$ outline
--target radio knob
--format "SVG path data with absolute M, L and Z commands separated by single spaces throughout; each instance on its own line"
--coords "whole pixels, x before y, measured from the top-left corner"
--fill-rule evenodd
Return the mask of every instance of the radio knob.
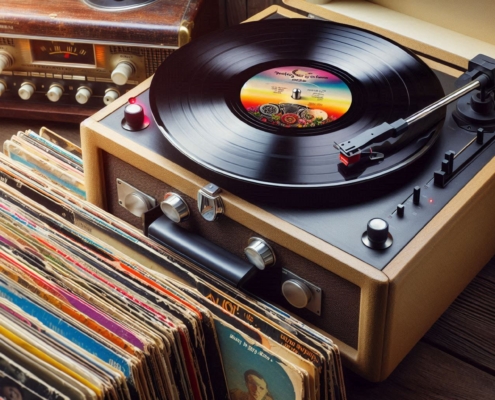
M 289 279 L 282 284 L 282 293 L 286 300 L 293 306 L 297 308 L 304 308 L 308 305 L 312 298 L 312 293 L 309 287 L 305 283 L 295 279 Z
M 91 89 L 87 87 L 79 87 L 77 90 L 75 97 L 76 101 L 80 104 L 86 104 L 89 100 L 92 94 Z
M 105 91 L 105 95 L 103 99 L 104 104 L 107 105 L 111 104 L 114 101 L 120 96 L 120 93 L 115 89 L 108 89 Z
M 126 84 L 129 78 L 134 72 L 135 70 L 134 65 L 128 62 L 122 62 L 117 65 L 117 67 L 112 71 L 111 76 L 111 78 L 114 83 L 121 86 Z
M 0 51 L 0 73 L 2 73 L 3 69 L 7 68 L 13 65 L 14 64 L 14 60 L 12 56 L 8 53 L 5 51 Z
M 275 254 L 271 246 L 262 239 L 253 237 L 248 240 L 248 246 L 243 250 L 250 263 L 254 265 L 259 269 L 262 270 L 266 267 L 275 264 Z
M 166 216 L 171 220 L 176 223 L 184 221 L 189 217 L 190 213 L 189 208 L 186 202 L 178 195 L 170 192 L 165 194 L 164 199 L 160 204 L 160 207 L 165 216 Z
M 63 94 L 63 87 L 59 85 L 51 85 L 46 95 L 50 101 L 55 102 L 59 101 Z
M 5 81 L 1 80 L 0 81 L 0 98 L 6 90 L 7 89 L 7 85 Z
M 21 84 L 21 86 L 18 91 L 19 96 L 24 100 L 29 100 L 34 93 L 36 89 L 35 85 L 29 82 L 25 82 Z

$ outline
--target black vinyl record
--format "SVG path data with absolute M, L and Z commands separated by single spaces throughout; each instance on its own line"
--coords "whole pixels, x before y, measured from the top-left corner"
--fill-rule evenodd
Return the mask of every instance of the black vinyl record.
M 198 38 L 172 54 L 157 70 L 150 87 L 150 100 L 153 116 L 168 141 L 181 152 L 201 166 L 218 174 L 244 182 L 279 188 L 313 188 L 336 187 L 370 180 L 400 169 L 418 159 L 434 142 L 438 133 L 437 126 L 445 117 L 445 110 L 439 110 L 412 126 L 397 140 L 391 140 L 383 146 L 386 156 L 383 160 L 356 167 L 344 167 L 334 146 L 384 122 L 393 122 L 400 118 L 405 118 L 442 97 L 443 90 L 435 74 L 414 54 L 385 38 L 361 29 L 331 22 L 306 19 L 280 19 L 245 23 L 215 34 Z

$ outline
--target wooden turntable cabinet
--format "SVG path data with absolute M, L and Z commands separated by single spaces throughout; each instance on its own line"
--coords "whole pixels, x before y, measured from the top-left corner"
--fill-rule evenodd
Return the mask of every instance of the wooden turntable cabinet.
M 333 339 L 339 346 L 349 367 L 370 380 L 377 381 L 385 379 L 447 307 L 495 253 L 495 211 L 492 206 L 495 195 L 495 162 L 492 148 L 470 164 L 481 164 L 447 189 L 452 193 L 448 198 L 441 196 L 428 177 L 410 182 L 410 191 L 400 202 L 406 208 L 405 217 L 400 216 L 395 203 L 382 214 L 389 221 L 392 235 L 398 236 L 410 228 L 418 230 L 389 261 L 377 267 L 374 262 L 353 254 L 352 246 L 338 246 L 303 228 L 286 213 L 263 208 L 229 192 L 229 187 L 223 187 L 220 194 L 224 215 L 212 222 L 205 221 L 196 207 L 198 191 L 208 187 L 210 176 L 201 176 L 203 172 L 190 164 L 178 165 L 160 151 L 167 145 L 150 115 L 150 127 L 138 132 L 128 131 L 121 126 L 129 100 L 136 101 L 149 113 L 148 89 L 151 83 L 150 79 L 82 123 L 82 139 L 88 200 L 132 224 L 140 227 L 141 219 L 119 204 L 118 181 L 129 184 L 131 196 L 148 196 L 161 202 L 166 192 L 175 192 L 184 198 L 192 211 L 192 222 L 187 222 L 186 227 L 240 257 L 249 238 L 258 236 L 271 246 L 277 257 L 277 265 L 301 287 L 305 286 L 310 292 L 321 290 L 320 308 L 295 307 L 282 298 L 273 297 L 268 287 L 254 294 L 283 308 Z M 418 52 L 432 68 L 450 76 L 451 83 L 478 53 L 495 56 L 495 45 L 391 11 L 367 2 L 334 2 L 330 9 L 294 0 L 285 3 L 314 17 L 355 24 L 383 35 L 389 35 L 397 42 Z M 273 6 L 252 19 L 302 17 L 298 14 L 280 7 Z M 382 17 L 379 26 L 374 26 L 367 12 L 361 13 L 361 5 Z M 361 234 L 366 228 L 367 218 L 357 229 L 356 246 L 362 246 Z M 415 219 L 428 214 L 428 218 L 420 228 L 413 228 Z M 372 219 L 383 212 L 374 208 L 369 215 Z M 343 232 L 352 228 L 342 224 L 336 227 Z M 271 291 L 278 292 L 282 284 L 281 280 Z M 331 8 L 338 3 L 342 8 L 337 12 Z M 431 35 L 423 34 L 430 29 Z

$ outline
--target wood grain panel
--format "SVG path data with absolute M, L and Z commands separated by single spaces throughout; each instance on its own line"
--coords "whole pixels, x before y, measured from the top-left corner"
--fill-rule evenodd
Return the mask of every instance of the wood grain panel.
M 178 41 L 178 33 L 183 20 L 193 21 L 198 11 L 201 0 L 186 1 L 182 0 L 163 0 L 154 2 L 144 7 L 121 11 L 104 12 L 90 7 L 81 0 L 60 0 L 55 3 L 35 0 L 1 0 L 0 5 L 0 24 L 12 27 L 13 33 L 29 36 L 46 36 L 60 38 L 72 38 L 146 44 L 177 45 Z

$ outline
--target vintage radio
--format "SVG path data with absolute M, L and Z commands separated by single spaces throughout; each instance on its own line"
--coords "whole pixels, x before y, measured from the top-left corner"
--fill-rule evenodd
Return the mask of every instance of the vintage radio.
M 214 274 L 260 299 L 283 309 L 336 340 L 349 367 L 371 380 L 384 380 L 495 252 L 495 212 L 491 206 L 495 193 L 494 128 L 495 46 L 367 2 L 332 2 L 330 7 L 341 7 L 338 13 L 304 2 L 286 1 L 314 19 L 331 19 L 335 16 L 377 31 L 380 35 L 348 25 L 313 20 L 275 5 L 254 17 L 253 21 L 193 42 L 167 59 L 154 76 L 82 123 L 82 139 L 88 199 L 131 224 L 142 227 L 148 235 Z M 367 18 L 372 10 L 381 25 L 375 28 Z M 391 42 L 384 36 L 400 25 Z M 422 54 L 423 59 L 403 47 L 400 43 Z M 252 275 L 251 262 L 260 270 Z M 438 48 L 439 34 L 445 47 Z
M 150 76 L 169 54 L 195 36 L 218 27 L 218 7 L 215 0 L 181 1 L 157 0 L 67 0 L 53 4 L 43 2 L 6 0 L 0 6 L 0 115 L 5 116 L 78 122 L 110 103 Z

